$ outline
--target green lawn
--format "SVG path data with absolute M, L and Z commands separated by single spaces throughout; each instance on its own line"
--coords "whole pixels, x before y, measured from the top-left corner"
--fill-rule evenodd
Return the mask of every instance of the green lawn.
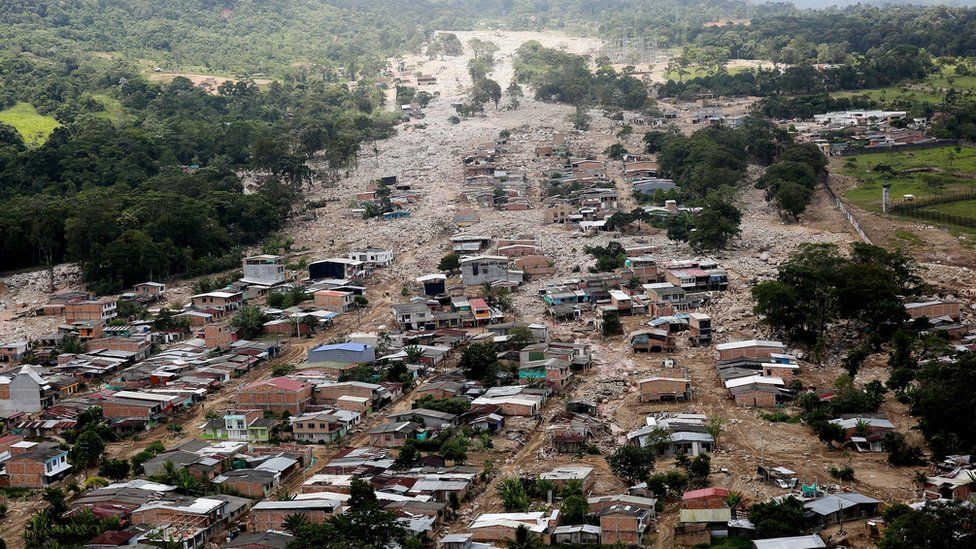
M 842 173 L 856 178 L 862 183 L 844 194 L 845 198 L 860 208 L 873 211 L 881 211 L 881 188 L 884 181 L 890 181 L 892 198 L 897 199 L 906 194 L 912 194 L 918 197 L 956 190 L 962 190 L 976 187 L 976 148 L 964 147 L 957 152 L 953 146 L 930 149 L 859 155 L 845 159 Z M 945 173 L 914 173 L 904 174 L 896 173 L 909 169 L 930 167 L 941 168 Z M 887 165 L 892 167 L 896 174 L 889 177 L 872 169 L 879 165 Z M 951 204 L 935 207 L 940 211 L 945 211 Z M 971 215 L 974 211 L 970 211 L 965 215 Z
M 28 103 L 22 102 L 0 112 L 0 122 L 14 127 L 21 135 L 25 143 L 31 146 L 38 146 L 43 144 L 51 134 L 60 124 L 52 117 L 39 114 L 33 106 Z
M 949 215 L 976 217 L 976 200 L 969 200 L 967 201 L 963 201 L 933 206 L 927 209 Z

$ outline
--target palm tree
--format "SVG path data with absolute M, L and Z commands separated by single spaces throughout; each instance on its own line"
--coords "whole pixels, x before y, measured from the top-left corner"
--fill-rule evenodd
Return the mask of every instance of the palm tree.
M 737 509 L 739 505 L 741 505 L 743 498 L 741 494 L 733 491 L 728 494 L 725 499 L 725 504 L 729 507 L 731 511 L 731 515 L 733 519 L 737 518 Z
M 516 530 L 514 539 L 513 539 L 508 542 L 508 549 L 540 549 L 543 545 L 539 537 L 533 533 L 524 525 L 519 525 Z
M 523 485 L 520 479 L 516 477 L 509 477 L 499 482 L 497 489 L 498 493 L 501 498 L 506 511 L 512 512 L 515 511 L 525 511 L 529 506 L 530 502 Z
M 284 519 L 282 524 L 285 530 L 294 535 L 296 535 L 302 528 L 308 524 L 308 519 L 306 513 L 294 513 L 286 516 Z

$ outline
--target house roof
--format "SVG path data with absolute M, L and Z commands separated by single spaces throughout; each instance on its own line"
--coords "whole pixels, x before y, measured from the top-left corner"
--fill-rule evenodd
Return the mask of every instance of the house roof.
M 861 504 L 878 504 L 882 502 L 878 500 L 855 492 L 844 493 L 840 492 L 835 494 L 828 494 L 822 497 L 804 503 L 804 508 L 813 513 L 824 516 L 830 515 L 840 510 L 855 506 Z
M 287 377 L 277 377 L 254 382 L 245 386 L 244 389 L 254 389 L 269 386 L 282 389 L 289 391 L 299 391 L 309 386 L 309 384 L 303 381 L 289 378 Z
M 757 539 L 752 541 L 752 547 L 755 549 L 816 549 L 828 547 L 821 537 L 812 533 L 811 535 L 787 537 L 762 539 Z
M 312 349 L 313 352 L 336 351 L 357 352 L 359 353 L 364 352 L 369 348 L 368 344 L 348 342 L 347 343 L 331 344 L 326 344 Z
M 841 418 L 829 420 L 829 423 L 835 424 L 845 429 L 852 429 L 857 427 L 859 423 L 863 423 L 870 427 L 886 429 L 894 429 L 895 427 L 893 423 L 888 420 L 883 418 L 862 417 L 846 418 Z
M 720 351 L 746 348 L 753 347 L 771 347 L 785 349 L 785 346 L 781 342 L 769 340 L 761 340 L 751 339 L 753 340 L 738 341 L 730 342 L 716 345 L 716 350 Z
M 729 496 L 730 491 L 728 488 L 720 487 L 710 487 L 702 489 L 685 492 L 681 498 L 685 501 L 704 498 L 721 497 Z

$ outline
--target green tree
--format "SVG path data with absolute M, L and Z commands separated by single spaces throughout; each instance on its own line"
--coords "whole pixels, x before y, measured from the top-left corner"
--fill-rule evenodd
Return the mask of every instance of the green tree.
M 97 464 L 101 458 L 105 450 L 105 445 L 102 438 L 94 428 L 85 428 L 78 436 L 69 453 L 70 460 L 74 466 L 80 469 L 87 469 Z
M 610 467 L 614 474 L 623 479 L 632 485 L 645 481 L 654 467 L 655 456 L 653 450 L 629 445 L 619 447 L 607 460 Z
M 589 512 L 589 506 L 586 498 L 581 495 L 574 495 L 565 498 L 560 507 L 560 515 L 562 523 L 571 525 L 580 524 L 585 524 L 587 515 Z
M 453 272 L 459 270 L 460 266 L 459 260 L 461 255 L 457 252 L 452 252 L 442 257 L 438 265 L 439 270 L 447 272 Z
M 963 549 L 971 546 L 971 539 L 976 529 L 976 510 L 968 506 L 956 504 L 928 505 L 919 510 L 904 507 L 893 520 L 886 519 L 886 527 L 883 537 L 877 544 L 880 549 L 912 549 L 922 547 L 953 549 Z
M 713 194 L 706 201 L 700 213 L 696 215 L 693 222 L 694 229 L 689 236 L 688 242 L 694 250 L 698 252 L 720 249 L 725 247 L 730 239 L 740 233 L 741 212 L 732 204 Z
M 263 332 L 264 323 L 268 320 L 258 307 L 251 305 L 245 305 L 237 312 L 231 321 L 231 325 L 236 328 L 244 339 L 253 339 Z
M 508 549 L 540 549 L 545 546 L 539 536 L 530 530 L 524 525 L 519 525 L 516 529 L 514 538 L 508 541 L 507 545 Z
M 498 365 L 498 361 L 495 349 L 493 343 L 476 343 L 468 345 L 462 350 L 458 365 L 468 379 L 483 380 L 481 381 L 491 380 L 497 371 Z
M 613 311 L 603 313 L 603 320 L 601 326 L 601 331 L 604 337 L 611 337 L 619 335 L 623 333 L 623 327 L 620 321 L 618 313 Z
M 307 515 L 304 513 L 293 513 L 286 516 L 282 522 L 282 526 L 284 530 L 294 535 L 298 533 L 309 523 Z
M 803 504 L 793 496 L 787 496 L 778 501 L 774 500 L 753 505 L 749 513 L 749 519 L 756 527 L 756 538 L 790 537 L 802 534 L 805 529 L 806 521 Z
M 458 464 L 464 463 L 467 459 L 467 451 L 470 444 L 470 439 L 461 435 L 454 435 L 441 446 L 440 453 L 442 457 L 446 460 L 452 461 Z
M 122 459 L 109 459 L 104 461 L 100 464 L 99 471 L 99 476 L 106 477 L 118 481 L 126 479 L 128 477 L 130 470 L 130 464 L 128 460 Z

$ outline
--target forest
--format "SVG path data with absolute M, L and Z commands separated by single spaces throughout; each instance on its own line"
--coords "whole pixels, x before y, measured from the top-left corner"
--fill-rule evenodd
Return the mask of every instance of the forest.
M 349 163 L 364 140 L 386 137 L 392 130 L 391 116 L 378 110 L 383 98 L 373 87 L 349 87 L 326 83 L 274 82 L 265 91 L 246 81 L 225 84 L 213 95 L 180 77 L 167 84 L 151 83 L 120 63 L 106 67 L 60 56 L 45 64 L 32 64 L 10 56 L 0 62 L 4 102 L 27 99 L 55 116 L 61 124 L 42 146 L 27 147 L 13 128 L 0 125 L 0 194 L 6 202 L 7 214 L 0 219 L 0 261 L 9 268 L 54 264 L 64 260 L 78 261 L 96 292 L 111 292 L 144 279 L 200 274 L 235 266 L 243 246 L 256 244 L 282 226 L 304 186 L 328 174 L 314 174 L 305 164 L 315 154 L 332 170 Z M 105 105 L 92 97 L 108 98 L 121 105 L 130 119 L 118 125 L 99 116 Z M 258 181 L 256 192 L 245 194 L 240 174 L 253 173 Z

